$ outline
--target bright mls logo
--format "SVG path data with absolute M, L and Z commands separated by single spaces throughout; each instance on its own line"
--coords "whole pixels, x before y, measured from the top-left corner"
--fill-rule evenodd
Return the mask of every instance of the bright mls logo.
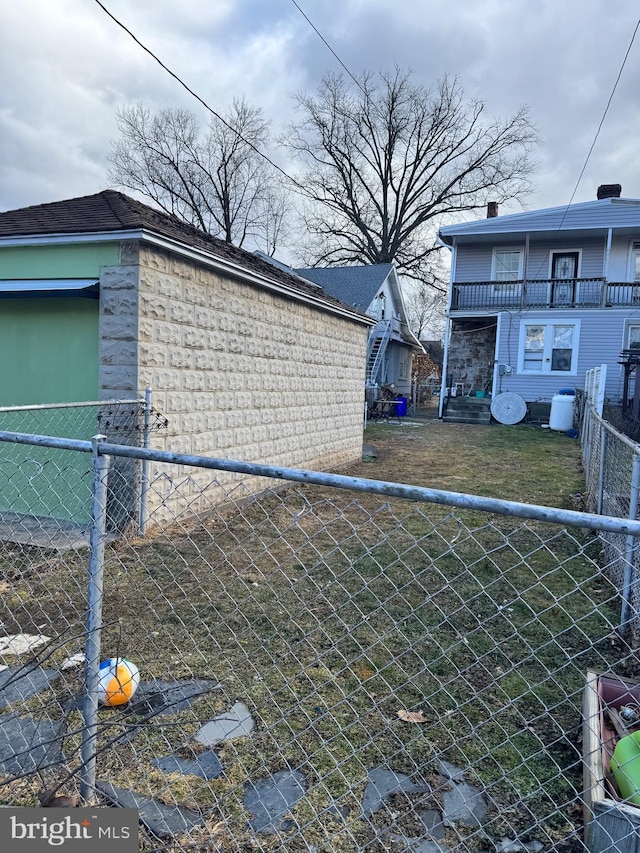
M 137 809 L 105 808 L 94 809 L 42 808 L 0 809 L 0 849 L 18 853 L 39 853 L 57 848 L 67 853 L 86 853 L 90 849 L 99 853 L 113 850 L 117 843 L 119 853 L 138 853 L 138 813 Z M 91 841 L 91 848 L 86 844 Z

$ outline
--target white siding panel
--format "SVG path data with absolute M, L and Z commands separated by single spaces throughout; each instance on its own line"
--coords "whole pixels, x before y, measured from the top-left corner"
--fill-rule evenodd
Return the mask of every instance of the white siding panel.
M 584 388 L 586 371 L 603 363 L 607 364 L 606 398 L 612 400 L 619 400 L 623 391 L 623 369 L 617 362 L 624 343 L 625 322 L 632 314 L 632 310 L 609 308 L 601 310 L 595 309 L 591 310 L 543 311 L 503 313 L 499 324 L 500 334 L 497 349 L 498 362 L 512 365 L 513 374 L 503 376 L 494 391 L 510 391 L 521 395 L 527 402 L 548 401 L 563 387 Z M 552 323 L 581 321 L 577 375 L 564 376 L 556 375 L 519 375 L 517 369 L 521 323 L 529 322 L 527 318 Z

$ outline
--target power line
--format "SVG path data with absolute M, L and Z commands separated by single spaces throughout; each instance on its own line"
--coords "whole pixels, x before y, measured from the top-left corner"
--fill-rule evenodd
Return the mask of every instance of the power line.
M 604 111 L 593 140 L 585 159 L 585 161 L 579 174 L 577 181 L 558 229 L 560 229 L 577 191 L 597 141 L 621 77 L 640 25 L 640 19 L 638 19 L 628 47 L 622 62 L 621 66 L 609 97 Z
M 357 78 L 350 70 L 337 53 L 322 34 L 295 0 L 291 0 L 291 1 L 305 19 L 327 48 L 350 77 L 366 96 L 367 93 L 361 82 Z
M 287 173 L 252 143 L 246 139 L 200 96 L 159 58 L 153 51 L 140 41 L 132 31 L 109 11 L 100 0 L 95 0 L 96 4 L 102 9 L 109 18 L 129 35 L 137 45 L 153 58 L 156 62 L 190 94 L 197 100 L 213 115 L 256 153 L 298 188 L 305 195 L 309 195 L 305 187 Z
M 555 232 L 559 233 L 566 218 L 583 176 L 599 136 L 620 80 L 640 25 L 640 19 L 638 19 L 636 25 L 613 86 L 593 140 L 585 159 L 569 201 L 565 207 L 561 220 Z M 535 273 L 536 279 L 546 261 L 542 260 Z

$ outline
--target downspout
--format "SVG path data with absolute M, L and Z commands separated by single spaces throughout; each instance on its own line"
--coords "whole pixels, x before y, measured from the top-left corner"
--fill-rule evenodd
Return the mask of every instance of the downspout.
M 521 297 L 521 304 L 523 308 L 526 301 L 526 295 L 528 272 L 529 249 L 530 245 L 530 235 L 528 231 L 525 235 L 525 242 L 523 262 L 523 279 Z
M 601 297 L 601 302 L 602 308 L 606 306 L 608 299 L 608 291 L 609 267 L 612 238 L 612 228 L 608 228 L 607 233 L 607 239 L 605 253 L 603 275 L 603 285 Z
M 498 388 L 498 393 L 501 393 L 501 378 L 499 374 L 499 349 L 501 333 L 502 311 L 497 314 L 496 335 L 494 353 L 494 363 L 493 378 L 491 392 L 492 400 L 496 395 L 496 388 Z
M 453 294 L 453 283 L 455 275 L 455 271 L 457 252 L 456 238 L 452 246 L 444 245 L 451 250 L 450 277 L 450 281 L 448 299 L 446 314 L 447 321 L 443 351 L 443 356 L 442 377 L 439 404 L 438 418 L 442 419 L 443 415 L 444 401 L 446 394 L 447 368 L 449 346 L 452 322 L 450 316 Z

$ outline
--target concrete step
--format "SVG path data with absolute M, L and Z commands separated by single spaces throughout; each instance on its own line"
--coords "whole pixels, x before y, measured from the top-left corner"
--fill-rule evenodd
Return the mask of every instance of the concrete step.
M 466 423 L 476 425 L 487 425 L 491 423 L 491 413 L 485 413 L 474 415 L 468 415 L 456 412 L 457 413 L 445 414 L 443 421 L 449 423 Z

